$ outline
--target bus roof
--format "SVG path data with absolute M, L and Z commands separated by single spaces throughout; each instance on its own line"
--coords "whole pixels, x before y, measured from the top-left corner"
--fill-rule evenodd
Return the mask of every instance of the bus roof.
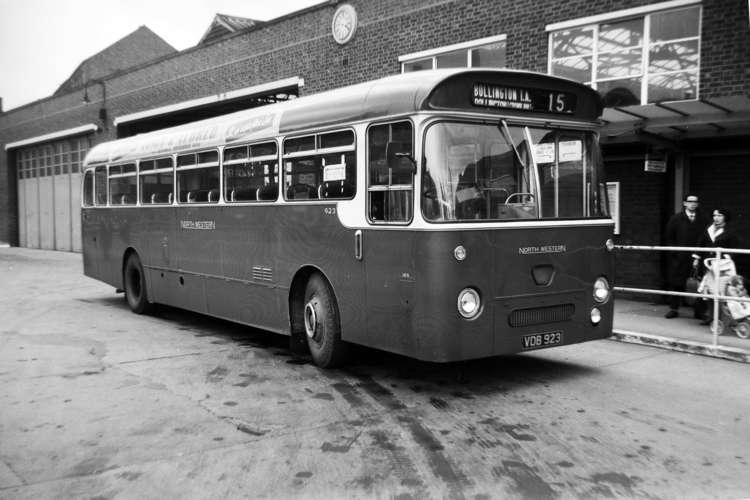
M 595 121 L 602 112 L 601 99 L 594 89 L 571 80 L 527 71 L 461 68 L 405 73 L 319 93 L 280 103 L 263 106 L 100 144 L 91 149 L 84 162 L 84 166 L 107 163 L 131 161 L 226 145 L 241 144 L 307 129 L 430 110 L 476 111 L 528 117 L 529 112 L 547 114 L 547 99 L 553 110 L 551 95 L 564 95 L 569 106 L 551 113 L 558 113 L 555 118 Z

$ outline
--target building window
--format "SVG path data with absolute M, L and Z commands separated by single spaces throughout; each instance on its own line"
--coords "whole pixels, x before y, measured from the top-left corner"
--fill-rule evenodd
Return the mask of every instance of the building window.
M 17 179 L 28 179 L 40 177 L 57 176 L 80 173 L 80 165 L 89 147 L 89 138 L 76 138 L 58 141 L 36 146 L 19 149 L 17 153 Z
M 676 100 L 690 100 L 698 98 L 701 6 L 697 4 L 668 10 L 656 11 L 658 4 L 639 9 L 631 9 L 617 13 L 593 17 L 578 24 L 574 21 L 547 26 L 550 32 L 549 73 L 583 82 L 598 90 L 608 107 Z M 696 3 L 689 0 L 681 3 Z
M 502 68 L 506 66 L 506 35 L 499 35 L 424 51 L 405 55 L 399 57 L 403 73 L 424 70 L 440 68 L 479 67 Z

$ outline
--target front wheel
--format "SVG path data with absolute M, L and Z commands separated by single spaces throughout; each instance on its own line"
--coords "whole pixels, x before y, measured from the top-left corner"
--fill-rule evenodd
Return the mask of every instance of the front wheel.
M 744 339 L 750 338 L 750 324 L 746 321 L 740 321 L 737 325 L 734 330 L 737 337 Z
M 329 284 L 320 274 L 316 273 L 311 276 L 307 284 L 305 293 L 303 317 L 306 336 L 311 355 L 316 365 L 323 368 L 330 368 L 340 365 L 344 360 L 347 353 L 347 346 L 341 339 L 340 323 L 336 301 L 332 290 Z
M 123 276 L 125 295 L 126 300 L 131 310 L 137 314 L 141 314 L 148 313 L 152 308 L 152 304 L 148 301 L 144 271 L 137 253 L 133 253 L 128 258 L 125 265 Z

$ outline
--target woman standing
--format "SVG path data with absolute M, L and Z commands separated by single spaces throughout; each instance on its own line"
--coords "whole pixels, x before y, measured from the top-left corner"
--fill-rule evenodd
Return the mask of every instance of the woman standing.
M 724 208 L 718 208 L 713 210 L 713 222 L 703 233 L 699 241 L 699 246 L 704 247 L 739 248 L 741 245 L 741 239 L 737 233 L 728 224 L 731 219 L 731 215 L 730 211 Z M 712 320 L 711 316 L 713 311 L 712 301 L 707 299 L 708 307 L 705 307 L 706 313 L 701 324 L 709 324 Z M 731 255 L 724 253 L 721 258 L 731 258 Z M 707 257 L 714 257 L 714 255 L 707 255 Z

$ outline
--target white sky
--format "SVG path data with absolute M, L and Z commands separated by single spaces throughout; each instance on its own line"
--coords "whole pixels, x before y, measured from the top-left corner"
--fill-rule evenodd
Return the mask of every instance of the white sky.
M 81 62 L 144 25 L 149 28 L 178 50 L 183 50 L 196 44 L 209 26 L 216 13 L 245 17 L 266 21 L 320 2 L 322 0 L 0 0 L 0 93 L 5 111 L 51 95 L 72 73 Z

